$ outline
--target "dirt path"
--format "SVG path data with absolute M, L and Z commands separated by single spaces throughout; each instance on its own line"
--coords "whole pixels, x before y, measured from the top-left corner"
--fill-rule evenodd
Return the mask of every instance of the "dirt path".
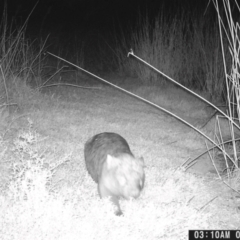
M 174 118 L 149 105 L 110 87 L 102 86 L 101 89 L 89 89 L 58 88 L 58 92 L 61 103 L 61 112 L 57 109 L 52 112 L 46 112 L 46 117 L 40 117 L 41 121 L 39 130 L 63 140 L 67 138 L 77 141 L 82 144 L 90 137 L 97 133 L 105 131 L 116 132 L 124 136 L 129 142 L 133 150 L 136 155 L 142 155 L 153 164 L 161 165 L 162 159 L 166 159 L 170 164 L 176 167 L 180 165 L 189 158 L 193 158 L 197 156 L 205 150 L 205 140 L 198 134 L 191 129 Z M 166 90 L 140 87 L 134 90 L 139 95 L 150 95 L 151 100 L 180 116 L 194 125 L 204 124 L 208 116 L 205 110 L 205 105 L 178 89 L 171 90 L 165 89 Z M 207 155 L 204 155 L 202 159 L 190 171 L 196 171 L 203 174 L 213 169 Z M 42 121 L 52 121 L 43 125 Z M 48 124 L 49 128 L 41 129 Z
M 59 236 L 66 236 L 66 239 L 95 239 L 96 235 L 100 239 L 164 239 L 186 239 L 189 229 L 227 229 L 236 227 L 239 221 L 237 211 L 239 205 L 232 192 L 217 179 L 207 155 L 203 156 L 194 167 L 185 172 L 176 169 L 189 158 L 194 158 L 205 150 L 205 140 L 191 129 L 163 112 L 112 88 L 96 84 L 97 89 L 84 89 L 68 87 L 57 87 L 53 89 L 47 89 L 33 107 L 25 112 L 11 127 L 12 134 L 7 134 L 5 138 L 17 137 L 20 127 L 25 131 L 35 131 L 40 134 L 40 141 L 35 143 L 41 147 L 40 156 L 50 164 L 63 161 L 55 170 L 50 182 L 51 190 L 39 203 L 35 204 L 36 198 L 12 205 L 1 198 L 3 208 L 0 212 L 0 218 L 6 223 L 0 232 L 0 236 L 9 236 L 18 229 L 15 239 L 29 239 L 33 236 L 55 236 L 50 239 L 60 239 Z M 145 161 L 146 184 L 144 190 L 139 199 L 135 201 L 121 201 L 121 205 L 125 214 L 124 218 L 117 218 L 113 213 L 108 202 L 100 200 L 97 191 L 97 187 L 86 172 L 83 154 L 84 143 L 95 134 L 101 132 L 116 132 L 123 136 L 128 142 L 133 153 L 137 156 L 143 156 Z M 206 106 L 181 90 L 173 88 L 166 88 L 132 87 L 128 85 L 126 88 L 174 112 L 197 127 L 205 123 L 209 115 Z M 55 228 L 46 230 L 39 221 L 51 223 Z M 13 219 L 14 224 L 7 224 L 9 215 L 17 216 Z M 14 153 L 9 159 L 6 155 L 7 162 L 16 161 Z M 36 229 L 31 226 L 33 222 L 40 223 Z M 33 206 L 31 211 L 31 217 L 29 217 L 29 206 Z M 203 130 L 210 134 L 209 126 Z M 34 194 L 37 198 L 42 197 L 42 191 L 38 195 Z M 29 118 L 32 123 L 31 130 L 29 126 Z M 22 215 L 16 215 L 20 210 Z M 0 181 L 5 184 L 6 179 Z M 22 220 L 28 218 L 27 222 Z M 84 226 L 80 228 L 75 226 Z

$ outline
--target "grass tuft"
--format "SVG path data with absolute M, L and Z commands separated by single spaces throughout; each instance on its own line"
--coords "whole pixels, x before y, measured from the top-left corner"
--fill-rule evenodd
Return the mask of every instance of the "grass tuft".
M 171 21 L 166 14 L 161 13 L 154 18 L 147 15 L 139 17 L 135 28 L 122 31 L 121 37 L 115 36 L 118 71 L 132 77 L 136 77 L 144 84 L 149 85 L 153 85 L 157 84 L 161 86 L 167 85 L 165 79 L 157 73 L 137 62 L 130 59 L 126 60 L 126 53 L 132 48 L 134 53 L 144 60 L 170 77 L 187 87 L 207 93 L 210 100 L 221 100 L 224 93 L 224 75 L 219 32 L 216 19 L 213 21 L 211 16 L 208 15 L 196 17 L 183 11 L 179 11 Z M 216 23 L 209 27 L 209 22 L 215 22 Z M 225 61 L 229 66 L 229 56 Z

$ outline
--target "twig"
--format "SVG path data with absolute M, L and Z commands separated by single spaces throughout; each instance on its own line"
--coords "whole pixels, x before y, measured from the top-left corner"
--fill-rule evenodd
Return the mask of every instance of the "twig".
M 7 100 L 7 104 L 9 104 L 9 100 L 8 89 L 7 88 L 5 76 L 1 65 L 0 64 L 1 73 L 3 78 L 4 86 L 6 94 Z
M 206 147 L 208 151 L 209 156 L 216 171 L 220 179 L 222 179 L 216 166 L 213 160 L 212 155 L 211 155 L 207 145 L 207 144 L 206 142 Z
M 210 204 L 212 202 L 217 198 L 219 197 L 217 196 L 215 197 L 202 206 L 198 211 L 199 212 L 205 210 L 203 209 L 207 207 L 206 206 Z
M 224 184 L 226 185 L 232 190 L 240 195 L 240 192 L 239 192 L 230 186 L 227 182 L 223 181 Z
M 201 129 L 205 127 L 212 118 L 216 115 L 217 111 L 216 109 L 214 112 L 207 120 L 200 128 Z
M 50 77 L 42 84 L 43 85 L 38 88 L 41 88 L 49 81 L 57 74 L 64 68 L 68 66 L 63 66 L 59 69 Z
M 0 105 L 0 108 L 3 107 L 7 106 L 18 105 L 17 103 L 8 103 Z
M 183 119 L 179 117 L 173 113 L 150 101 L 133 93 L 126 90 L 102 78 L 68 61 L 56 55 L 49 52 L 46 53 L 61 60 L 77 68 L 99 80 L 125 93 L 154 107 L 170 115 L 176 119 L 180 121 L 197 132 L 205 138 L 212 143 L 227 155 L 231 161 L 231 159 L 230 156 L 218 145 L 209 137 L 198 129 Z M 151 68 L 155 69 L 154 67 L 144 61 L 133 54 L 133 52 L 127 54 L 131 54 L 135 56 L 135 57 L 139 59 L 143 62 L 150 66 Z M 187 90 L 191 92 L 195 95 L 201 97 L 188 89 Z M 219 111 L 223 113 L 223 115 L 227 115 L 226 114 L 219 109 Z M 213 104 L 209 103 L 209 104 L 214 106 L 216 108 Z M 161 72 L 156 69 L 156 70 L 157 71 L 161 73 Z M 181 84 L 177 83 L 178 84 L 182 86 Z M 204 99 L 204 100 L 208 102 L 208 101 Z M 165 73 L 164 76 L 166 76 Z M 172 80 L 173 81 L 175 82 L 176 81 Z
M 39 89 L 43 88 L 57 86 L 68 86 L 81 88 L 88 89 L 102 89 L 99 87 L 89 87 L 81 86 L 73 84 L 63 83 L 55 83 L 57 84 L 44 85 L 37 88 L 38 91 Z
M 217 111 L 227 118 L 229 119 L 229 121 L 233 122 L 234 126 L 239 130 L 240 130 L 240 127 L 225 113 L 219 108 L 201 96 L 189 89 L 173 79 L 162 72 L 145 61 L 134 54 L 132 48 L 128 54 L 128 58 L 130 55 L 132 56 L 152 69 L 157 72 L 164 76 L 167 79 L 181 88 L 185 90 L 201 100 L 206 103 L 212 107 Z
M 216 146 L 214 146 L 205 151 L 200 154 L 188 163 L 186 167 L 185 165 L 186 170 L 190 167 L 189 165 L 193 166 L 192 165 L 192 163 L 196 164 L 195 163 L 198 159 L 199 158 L 205 154 L 209 151 L 214 150 L 212 149 L 216 148 Z M 218 144 L 219 146 L 223 144 L 226 144 L 232 142 L 232 139 L 231 139 L 229 140 L 228 140 L 220 144 Z M 236 138 L 238 139 L 235 139 L 235 141 L 240 141 L 240 138 Z M 188 161 L 184 162 L 185 163 Z

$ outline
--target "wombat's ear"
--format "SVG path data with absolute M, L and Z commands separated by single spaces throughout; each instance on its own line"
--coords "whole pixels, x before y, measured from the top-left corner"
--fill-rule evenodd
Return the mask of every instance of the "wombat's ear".
M 110 155 L 107 155 L 106 164 L 107 164 L 107 168 L 109 169 L 118 167 L 119 165 L 120 160 L 119 159 L 114 157 Z

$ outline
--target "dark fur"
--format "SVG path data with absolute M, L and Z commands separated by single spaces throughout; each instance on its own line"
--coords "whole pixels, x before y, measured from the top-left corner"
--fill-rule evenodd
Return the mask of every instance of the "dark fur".
M 119 203 L 119 199 L 122 198 L 128 199 L 132 197 L 137 199 L 144 185 L 145 176 L 143 168 L 144 166 L 143 158 L 138 159 L 134 157 L 126 140 L 116 133 L 101 133 L 94 136 L 86 142 L 84 150 L 85 161 L 87 170 L 95 182 L 98 183 L 98 190 L 100 197 L 106 197 L 110 196 L 111 200 L 117 207 L 117 216 L 122 214 Z

